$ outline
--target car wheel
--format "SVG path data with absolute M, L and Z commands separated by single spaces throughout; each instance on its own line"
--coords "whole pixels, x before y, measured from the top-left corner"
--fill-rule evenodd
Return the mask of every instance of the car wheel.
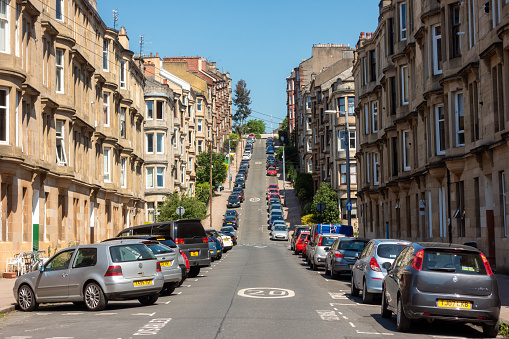
M 311 267 L 313 271 L 317 271 L 318 269 L 318 267 L 314 261 L 314 259 L 311 259 Z
M 38 308 L 38 304 L 36 301 L 35 295 L 31 287 L 25 284 L 20 287 L 18 291 L 18 304 L 21 310 L 27 312 L 33 311 L 34 310 Z
M 155 303 L 158 300 L 159 296 L 158 294 L 150 294 L 152 295 L 148 295 L 138 298 L 139 302 L 143 305 L 151 305 Z
M 326 260 L 325 265 L 325 275 L 330 275 L 330 270 L 328 268 L 328 263 Z
M 167 296 L 174 292 L 175 288 L 176 288 L 176 284 L 174 283 L 165 283 L 162 290 L 160 291 L 160 295 Z
M 401 297 L 398 298 L 397 309 L 397 330 L 401 332 L 405 332 L 409 330 L 411 326 L 411 320 L 406 317 L 403 307 Z
M 373 302 L 373 294 L 367 291 L 367 285 L 365 280 L 364 279 L 363 286 L 363 292 L 362 299 L 364 304 L 369 304 Z
M 332 279 L 336 279 L 338 278 L 338 274 L 334 271 L 334 265 L 332 265 L 331 270 L 331 277 Z
M 351 295 L 353 296 L 357 296 L 355 297 L 359 296 L 359 290 L 356 286 L 354 282 L 354 276 L 352 273 L 351 282 Z
M 492 325 L 482 325 L 483 329 L 483 334 L 486 336 L 484 337 L 493 338 L 497 337 L 499 330 L 499 323 L 497 320 L 496 324 Z
M 188 277 L 191 278 L 197 277 L 200 271 L 200 267 L 198 266 L 193 266 L 192 268 L 191 266 L 189 273 L 188 272 Z M 223 252 L 226 253 L 226 251 Z
M 107 301 L 101 288 L 97 283 L 90 283 L 85 286 L 84 299 L 85 305 L 89 311 L 100 311 L 105 309 L 107 305 Z
M 382 292 L 381 310 L 381 314 L 382 318 L 390 318 L 392 315 L 392 311 L 389 310 L 387 306 L 387 302 L 385 294 L 385 289 L 383 289 Z

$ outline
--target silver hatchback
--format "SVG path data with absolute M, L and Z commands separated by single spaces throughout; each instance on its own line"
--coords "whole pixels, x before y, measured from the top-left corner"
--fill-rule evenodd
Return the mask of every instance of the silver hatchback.
M 109 300 L 118 300 L 137 299 L 146 306 L 155 303 L 164 284 L 164 280 L 159 263 L 154 255 L 144 243 L 124 243 L 120 241 L 112 241 L 107 243 L 76 246 L 61 250 L 52 257 L 37 271 L 31 272 L 18 278 L 13 289 L 14 296 L 21 310 L 26 311 L 31 311 L 36 309 L 40 303 L 71 302 L 78 304 L 84 303 L 88 310 L 93 311 L 104 310 Z

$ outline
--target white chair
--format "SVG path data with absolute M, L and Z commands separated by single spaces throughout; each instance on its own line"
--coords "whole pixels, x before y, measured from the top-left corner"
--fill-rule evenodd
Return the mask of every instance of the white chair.
M 23 258 L 23 254 L 21 253 L 16 256 L 16 257 L 7 259 L 6 268 L 6 272 L 10 272 L 9 267 L 11 267 L 12 272 L 16 271 L 18 276 L 23 275 L 25 272 L 25 266 Z

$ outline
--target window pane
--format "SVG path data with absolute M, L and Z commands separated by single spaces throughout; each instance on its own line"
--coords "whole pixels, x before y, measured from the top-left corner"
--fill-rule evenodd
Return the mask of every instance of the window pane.
M 151 133 L 146 135 L 147 137 L 147 153 L 152 153 L 154 152 L 153 137 L 153 133 L 152 135 Z
M 147 188 L 151 188 L 154 187 L 154 183 L 153 172 L 154 169 L 149 167 L 149 168 L 146 169 L 147 178 L 146 181 L 146 186 Z
M 163 140 L 164 134 L 158 133 L 157 136 L 157 153 L 162 153 L 163 151 Z
M 146 104 L 147 115 L 147 119 L 153 119 L 153 101 L 147 101 Z
M 157 187 L 164 187 L 164 168 L 157 168 Z

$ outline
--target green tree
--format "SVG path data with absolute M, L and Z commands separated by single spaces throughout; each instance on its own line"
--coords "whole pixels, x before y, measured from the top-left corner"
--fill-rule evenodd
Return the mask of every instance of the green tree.
M 261 120 L 249 120 L 247 123 L 246 128 L 247 126 L 246 133 L 250 133 L 261 134 L 265 133 L 265 127 L 266 129 L 265 122 Z
M 228 152 L 229 147 L 232 153 L 235 153 L 239 142 L 239 138 L 237 134 L 233 133 L 231 133 L 228 139 L 226 139 L 223 146 L 225 150 L 225 152 Z
M 250 90 L 247 89 L 246 81 L 240 79 L 236 85 L 234 93 L 233 103 L 237 108 L 237 109 L 233 116 L 234 126 L 237 130 L 237 134 L 242 135 L 244 122 L 251 114 L 251 108 L 249 107 L 251 103 L 250 94 Z
M 300 203 L 303 205 L 312 200 L 314 192 L 312 175 L 309 173 L 298 173 L 295 180 L 294 185 Z
M 210 196 L 210 184 L 207 182 L 202 182 L 204 183 L 200 183 L 196 184 L 195 197 L 200 201 L 206 203 Z
M 212 183 L 213 187 L 217 184 L 222 184 L 226 180 L 227 176 L 227 165 L 224 163 L 225 159 L 225 155 L 219 154 L 213 152 L 212 155 Z M 210 183 L 210 152 L 203 152 L 198 155 L 196 162 L 198 166 L 196 173 L 197 173 L 197 183 Z
M 158 221 L 164 221 L 180 219 L 180 218 L 185 219 L 197 218 L 202 220 L 206 218 L 207 214 L 207 207 L 205 203 L 201 201 L 196 197 L 191 197 L 184 193 L 180 193 L 176 192 L 167 196 L 165 201 L 159 209 L 160 214 L 157 218 Z M 177 215 L 176 211 L 179 206 L 184 207 L 185 211 L 184 215 L 180 216 Z
M 313 205 L 314 209 L 313 212 L 314 218 L 322 223 L 339 223 L 341 222 L 338 204 L 338 200 L 336 192 L 332 190 L 329 184 L 323 181 L 313 198 Z M 325 203 L 325 210 L 319 213 L 316 207 L 319 202 Z

